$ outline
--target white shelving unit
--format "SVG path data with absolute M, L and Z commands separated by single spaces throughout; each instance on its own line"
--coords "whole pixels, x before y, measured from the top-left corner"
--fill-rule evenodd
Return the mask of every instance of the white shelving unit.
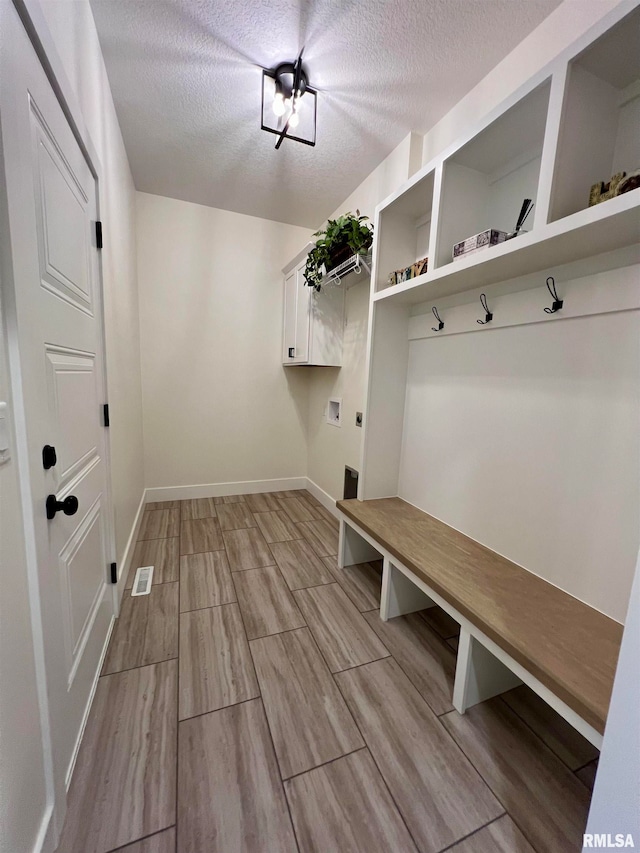
M 619 7 L 506 100 L 467 135 L 422 168 L 402 188 L 379 205 L 376 211 L 367 365 L 367 394 L 359 498 L 369 499 L 397 494 L 407 375 L 409 315 L 419 303 L 435 304 L 435 300 L 502 283 L 517 290 L 523 277 L 610 253 L 614 267 L 616 253 L 640 242 L 640 188 L 588 208 L 591 184 L 608 181 L 614 172 L 640 169 L 640 53 L 637 49 L 640 9 L 632 1 Z M 486 229 L 512 230 L 524 197 L 534 199 L 535 207 L 527 222 L 528 233 L 465 258 L 452 261 L 453 243 Z M 389 273 L 429 254 L 429 271 L 413 280 L 388 286 Z
M 410 304 L 466 291 L 540 270 L 623 248 L 640 240 L 640 216 L 639 212 L 640 190 L 636 190 L 538 228 L 533 231 L 484 251 L 442 266 L 415 279 L 376 292 L 373 297 L 376 302 L 389 300 Z

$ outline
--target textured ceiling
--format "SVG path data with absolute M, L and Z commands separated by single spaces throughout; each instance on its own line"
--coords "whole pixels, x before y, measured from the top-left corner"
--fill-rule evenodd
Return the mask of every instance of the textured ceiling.
M 559 4 L 558 0 L 301 0 L 92 0 L 92 6 L 135 183 L 138 190 L 316 228 L 410 131 L 426 132 Z M 313 148 L 286 140 L 278 152 L 274 150 L 275 137 L 260 130 L 261 69 L 294 59 L 303 45 L 310 83 L 319 90 L 317 147 Z

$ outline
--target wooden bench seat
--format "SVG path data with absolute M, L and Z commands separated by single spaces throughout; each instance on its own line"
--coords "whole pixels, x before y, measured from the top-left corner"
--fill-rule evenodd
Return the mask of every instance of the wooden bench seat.
M 386 552 L 467 620 L 599 733 L 603 733 L 608 710 L 623 628 L 620 624 L 436 519 L 398 498 L 365 501 L 351 500 L 338 501 L 337 507 L 346 523 L 366 534 Z

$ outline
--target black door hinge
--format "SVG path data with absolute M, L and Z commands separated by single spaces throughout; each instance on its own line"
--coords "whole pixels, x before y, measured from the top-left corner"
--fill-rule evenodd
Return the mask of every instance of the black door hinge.
M 117 563 L 113 561 L 110 565 L 110 579 L 112 584 L 116 584 L 118 579 L 117 574 Z
M 103 404 L 103 419 L 104 427 L 109 427 L 110 423 L 109 404 Z
M 103 242 L 102 221 L 96 221 L 95 225 L 96 239 L 96 243 L 97 249 L 103 249 Z

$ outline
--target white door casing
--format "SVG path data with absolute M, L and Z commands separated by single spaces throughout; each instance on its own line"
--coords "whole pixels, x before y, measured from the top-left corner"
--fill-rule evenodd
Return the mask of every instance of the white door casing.
M 30 495 L 37 573 L 37 593 L 42 626 L 57 824 L 59 830 L 64 814 L 65 792 L 114 611 L 114 598 L 108 584 L 108 566 L 114 556 L 112 515 L 109 488 L 107 436 L 101 418 L 106 391 L 100 258 L 95 241 L 95 222 L 98 217 L 97 181 L 90 165 L 77 142 L 16 13 L 3 13 L 3 48 L 0 63 L 0 112 L 7 209 L 11 251 L 10 273 L 3 281 L 13 391 L 17 423 L 27 426 L 18 443 L 18 457 L 25 494 Z M 51 493 L 61 502 L 71 495 L 78 498 L 78 513 L 68 516 L 61 512 L 48 522 L 44 504 Z M 48 470 L 43 468 L 42 449 L 46 443 L 56 448 L 57 464 Z

